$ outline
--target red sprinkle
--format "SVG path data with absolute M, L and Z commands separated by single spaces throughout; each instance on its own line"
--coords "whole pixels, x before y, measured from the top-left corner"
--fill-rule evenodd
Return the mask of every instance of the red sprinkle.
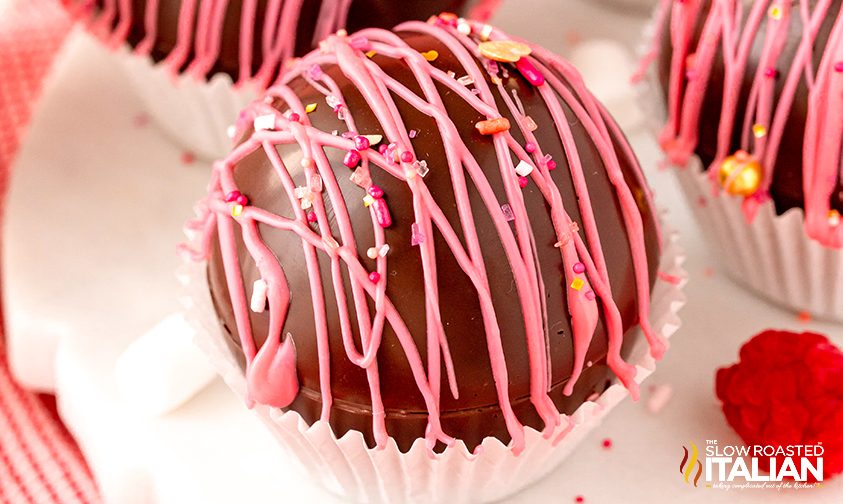
M 369 195 L 376 199 L 380 199 L 384 197 L 384 192 L 380 187 L 376 185 L 372 185 L 367 191 Z
M 609 438 L 605 438 L 602 442 L 602 447 L 606 449 L 608 449 L 612 447 L 613 443 L 611 439 Z
M 315 213 L 316 212 L 311 212 L 307 214 L 307 218 L 308 222 L 312 223 L 316 223 L 317 221 L 317 217 Z
M 843 61 L 839 61 L 834 64 L 834 71 L 839 73 L 843 73 Z
M 298 113 L 291 113 L 289 116 L 289 120 L 293 122 L 298 122 L 300 121 L 300 117 Z
M 361 160 L 362 159 L 360 153 L 356 150 L 351 150 L 347 152 L 344 158 L 343 163 L 345 166 L 351 169 L 357 167 Z
M 557 165 L 556 161 L 550 160 L 547 163 L 547 167 L 549 171 L 552 171 L 556 169 Z
M 574 502 L 579 503 L 583 503 L 585 502 L 585 498 L 583 496 L 579 495 L 575 497 Z
M 195 162 L 196 158 L 194 153 L 190 151 L 184 151 L 181 156 L 181 163 L 187 165 L 193 164 Z
M 764 75 L 769 78 L 778 78 L 779 76 L 779 72 L 776 68 L 772 67 L 769 67 L 765 69 Z
M 519 176 L 518 179 L 519 185 L 522 189 L 526 187 L 527 186 L 529 182 L 528 178 L 523 176 Z
M 812 316 L 810 312 L 806 311 L 800 311 L 797 316 L 799 321 L 802 323 L 808 323 L 812 321 Z
M 225 197 L 225 202 L 229 203 L 234 202 L 241 196 L 241 192 L 236 190 L 229 192 Z
M 370 143 L 369 139 L 363 136 L 358 135 L 354 138 L 355 146 L 358 151 L 362 151 L 367 149 L 370 147 Z
M 370 273 L 368 277 L 371 282 L 373 283 L 377 283 L 380 281 L 381 277 L 379 273 L 374 271 Z
M 248 205 L 249 201 L 247 197 L 243 194 L 239 194 L 235 200 L 237 204 L 244 206 Z
M 401 153 L 401 161 L 405 163 L 412 163 L 414 160 L 414 156 L 411 152 L 407 151 L 405 151 Z

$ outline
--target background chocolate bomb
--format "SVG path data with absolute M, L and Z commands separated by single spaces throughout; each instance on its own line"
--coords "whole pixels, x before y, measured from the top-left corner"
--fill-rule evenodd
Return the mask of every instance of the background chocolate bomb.
M 474 288 L 438 230 L 425 239 L 434 241 L 442 320 L 455 367 L 459 400 L 443 389 L 440 408 L 443 430 L 474 448 L 488 435 L 507 443 L 510 438 L 498 402 L 478 299 Z M 546 202 L 532 181 L 522 189 L 535 244 L 537 272 L 543 277 L 548 310 L 545 323 L 551 372 L 550 397 L 560 412 L 569 414 L 593 394 L 602 392 L 616 377 L 606 364 L 607 334 L 604 312 L 584 360 L 588 363 L 570 396 L 562 394 L 573 368 L 572 321 L 566 301 L 565 271 Z M 619 200 L 595 141 L 563 97 L 554 93 L 567 117 L 588 188 L 614 298 L 622 319 L 624 356 L 635 342 L 640 321 L 630 237 Z M 530 365 L 523 318 L 509 262 L 481 197 L 469 182 L 469 196 L 499 324 L 509 378 L 509 397 L 520 423 L 540 430 L 544 425 L 530 398 Z M 260 237 L 281 263 L 292 298 L 282 334 L 294 334 L 300 392 L 289 408 L 296 411 L 310 424 L 320 419 L 321 404 L 318 356 L 311 291 L 300 237 L 259 223 Z M 414 243 L 412 197 L 404 181 L 373 171 L 372 178 L 385 194 L 393 222 L 385 231 L 389 246 L 386 294 L 403 316 L 423 360 L 427 359 L 425 296 L 421 259 Z M 333 401 L 329 422 L 338 438 L 350 431 L 361 431 L 370 447 L 374 445 L 370 391 L 366 371 L 348 360 L 343 344 L 337 305 L 332 294 L 331 262 L 320 252 L 319 265 L 326 306 Z M 403 452 L 424 435 L 429 413 L 392 328 L 387 324 L 377 358 L 387 430 Z M 500 64 L 506 98 L 500 94 L 491 77 L 483 72 L 498 107 L 513 126 L 524 119 L 513 114 L 506 103 L 514 94 L 536 126 L 536 142 L 557 164 L 551 175 L 574 222 L 582 222 L 566 150 L 547 105 L 536 88 L 510 64 Z M 429 169 L 423 181 L 453 227 L 462 229 L 441 134 L 435 121 L 395 94 L 391 95 L 403 122 L 418 133 L 412 138 L 412 149 Z M 475 124 L 486 119 L 458 94 L 437 83 L 437 89 L 461 139 L 481 167 L 499 200 L 507 200 L 492 136 L 479 134 Z M 260 149 L 233 167 L 233 177 L 239 192 L 248 197 L 248 205 L 291 219 L 296 217 L 272 164 Z M 350 169 L 344 165 L 346 151 L 324 148 L 348 209 L 360 259 L 371 272 L 376 261 L 367 259 L 367 250 L 375 240 L 370 211 L 360 201 L 364 191 L 349 179 Z M 637 164 L 614 128 L 610 136 L 626 184 L 632 190 L 642 220 L 650 287 L 660 259 L 657 226 Z M 218 237 L 213 233 L 208 272 L 213 300 L 221 323 L 230 336 L 232 351 L 243 357 Z M 321 65 L 324 73 L 336 82 L 360 135 L 386 135 L 364 95 L 336 65 Z M 318 131 L 343 133 L 345 127 L 304 70 L 288 84 L 302 104 L 318 104 L 306 118 Z M 410 27 L 396 33 L 401 40 L 426 56 L 432 66 L 457 78 L 467 72 L 457 57 L 441 40 Z M 391 78 L 419 95 L 421 90 L 406 62 L 374 53 L 370 58 Z M 247 300 L 261 275 L 239 232 L 233 233 Z M 297 185 L 308 185 L 301 167 L 302 153 L 296 144 L 275 147 Z M 248 312 L 256 345 L 262 346 L 268 330 L 269 312 Z M 552 72 L 576 98 L 576 107 L 584 106 L 578 93 L 559 71 Z M 353 308 L 349 308 L 356 346 L 361 344 Z M 515 125 L 509 130 L 514 140 L 523 145 L 526 141 Z M 288 108 L 278 98 L 271 103 L 278 113 L 288 114 Z M 344 290 L 352 291 L 348 271 L 343 271 Z M 335 236 L 332 205 L 328 200 L 326 207 Z M 475 58 L 472 62 L 482 68 L 488 64 Z

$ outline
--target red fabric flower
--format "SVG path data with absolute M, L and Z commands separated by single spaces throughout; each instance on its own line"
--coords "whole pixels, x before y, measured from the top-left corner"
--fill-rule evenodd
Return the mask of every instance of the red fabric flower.
M 723 403 L 723 411 L 728 421 L 747 445 L 766 445 L 780 446 L 821 443 L 824 448 L 824 477 L 827 479 L 843 471 L 843 353 L 824 336 L 812 333 L 797 334 L 784 331 L 768 330 L 754 337 L 740 349 L 740 362 L 729 367 L 718 369 L 716 376 L 716 394 Z M 770 462 L 762 457 L 759 463 L 768 471 Z

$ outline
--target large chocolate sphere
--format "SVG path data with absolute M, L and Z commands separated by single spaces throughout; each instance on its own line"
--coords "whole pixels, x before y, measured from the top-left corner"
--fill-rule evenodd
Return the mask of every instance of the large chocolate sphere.
M 309 423 L 327 419 L 338 437 L 351 430 L 361 431 L 372 446 L 392 436 L 403 451 L 425 436 L 431 446 L 456 437 L 472 449 L 489 435 L 519 447 L 524 426 L 561 432 L 559 413 L 570 413 L 617 378 L 634 389 L 634 370 L 623 361 L 643 327 L 657 355 L 665 349 L 647 323 L 650 291 L 661 255 L 656 218 L 640 168 L 619 129 L 566 62 L 540 48 L 518 43 L 493 28 L 444 16 L 432 23 L 407 23 L 394 32 L 373 30 L 332 38 L 296 65 L 281 84 L 244 112 L 239 128 L 240 146 L 216 166 L 207 203 L 208 280 L 220 323 L 230 336 L 231 350 L 242 356 L 253 400 L 296 411 Z

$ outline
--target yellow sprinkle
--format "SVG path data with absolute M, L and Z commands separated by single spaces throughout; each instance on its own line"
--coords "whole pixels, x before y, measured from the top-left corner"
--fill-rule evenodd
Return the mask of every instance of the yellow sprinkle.
M 498 41 L 491 41 L 481 42 L 478 46 L 478 50 L 483 57 L 496 61 L 508 63 L 515 63 L 519 61 L 521 57 L 530 55 L 532 49 L 527 45 L 519 42 L 508 40 L 502 40 Z
M 840 225 L 841 221 L 841 215 L 837 210 L 833 209 L 829 211 L 828 216 L 829 223 L 832 227 L 836 227 Z
M 369 207 L 370 205 L 374 203 L 374 198 L 370 195 L 366 194 L 368 195 L 364 196 L 363 200 L 365 207 Z
M 759 124 L 755 124 L 752 129 L 753 133 L 756 138 L 761 138 L 767 135 L 767 128 L 763 125 Z
M 318 103 L 313 102 L 315 103 L 306 104 L 305 111 L 307 113 L 311 113 L 317 109 Z
M 243 210 L 243 206 L 239 204 L 237 204 L 232 207 L 231 215 L 234 217 L 238 217 L 241 214 Z
M 584 285 L 584 281 L 580 278 L 575 278 L 571 284 L 572 288 L 578 291 L 581 290 Z
M 365 53 L 368 58 L 370 58 L 374 57 L 377 53 L 375 50 L 371 50 Z
M 780 20 L 782 17 L 782 9 L 780 5 L 776 4 L 771 7 L 769 11 L 769 15 L 772 19 L 776 20 Z
M 439 56 L 439 55 L 438 51 L 434 50 L 429 50 L 429 51 L 421 53 L 424 58 L 429 62 L 432 62 L 436 60 Z

